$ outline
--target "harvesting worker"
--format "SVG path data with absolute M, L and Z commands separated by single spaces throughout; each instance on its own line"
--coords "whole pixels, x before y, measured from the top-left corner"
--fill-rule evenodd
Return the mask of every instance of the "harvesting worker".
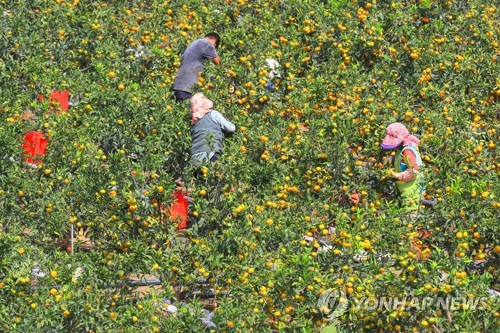
M 190 161 L 192 165 L 198 166 L 204 161 L 214 162 L 222 155 L 224 134 L 233 133 L 236 129 L 235 125 L 228 121 L 217 111 L 213 109 L 213 102 L 200 93 L 195 93 L 190 100 L 190 107 L 192 112 L 191 131 L 191 138 L 192 140 Z
M 420 205 L 421 197 L 423 190 L 423 166 L 418 147 L 419 143 L 419 139 L 412 135 L 404 125 L 400 123 L 391 123 L 386 130 L 386 135 L 381 145 L 383 149 L 392 150 L 396 150 L 394 168 L 388 171 L 388 176 L 396 180 L 396 185 L 401 195 L 402 207 L 405 212 L 411 217 L 415 217 Z
M 198 83 L 198 76 L 204 67 L 204 61 L 208 59 L 218 66 L 220 65 L 220 58 L 217 52 L 217 49 L 220 43 L 220 36 L 216 33 L 212 32 L 199 39 L 192 42 L 186 49 L 183 55 L 180 67 L 175 77 L 172 89 L 176 100 L 181 101 L 189 99 L 192 97 L 191 88 Z

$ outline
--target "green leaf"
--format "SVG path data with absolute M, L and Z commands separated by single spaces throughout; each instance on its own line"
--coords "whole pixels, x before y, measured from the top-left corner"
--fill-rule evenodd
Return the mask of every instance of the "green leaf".
M 330 326 L 327 326 L 321 330 L 321 333 L 338 333 L 338 331 L 336 327 L 337 326 L 332 325 L 328 325 Z

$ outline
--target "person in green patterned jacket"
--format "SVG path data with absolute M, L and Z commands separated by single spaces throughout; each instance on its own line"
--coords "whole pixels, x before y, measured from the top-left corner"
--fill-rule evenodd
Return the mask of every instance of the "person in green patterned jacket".
M 400 123 L 391 123 L 386 130 L 386 135 L 381 145 L 383 149 L 392 149 L 396 150 L 394 166 L 394 169 L 389 170 L 389 177 L 396 179 L 396 185 L 401 195 L 402 206 L 405 213 L 412 217 L 416 217 L 420 206 L 421 197 L 424 190 L 423 185 L 423 165 L 418 148 L 419 143 L 419 139 L 412 135 L 404 125 Z

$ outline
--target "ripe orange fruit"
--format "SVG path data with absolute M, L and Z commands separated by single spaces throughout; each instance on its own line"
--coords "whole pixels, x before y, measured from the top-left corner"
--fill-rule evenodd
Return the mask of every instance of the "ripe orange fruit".
M 119 91 L 123 91 L 125 88 L 126 87 L 122 84 L 119 84 L 117 87 L 117 88 Z

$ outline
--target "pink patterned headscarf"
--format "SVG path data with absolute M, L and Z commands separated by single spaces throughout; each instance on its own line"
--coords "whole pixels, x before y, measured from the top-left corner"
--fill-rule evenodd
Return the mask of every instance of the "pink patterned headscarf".
M 412 146 L 417 147 L 420 140 L 413 135 L 409 133 L 408 129 L 404 125 L 400 123 L 392 123 L 387 127 L 386 131 L 386 135 L 381 145 L 385 149 L 392 149 L 396 148 L 402 144 L 405 146 Z
M 191 124 L 193 125 L 197 123 L 204 115 L 212 110 L 213 106 L 213 102 L 200 93 L 197 93 L 191 97 L 190 101 L 190 105 L 192 112 L 192 120 Z

